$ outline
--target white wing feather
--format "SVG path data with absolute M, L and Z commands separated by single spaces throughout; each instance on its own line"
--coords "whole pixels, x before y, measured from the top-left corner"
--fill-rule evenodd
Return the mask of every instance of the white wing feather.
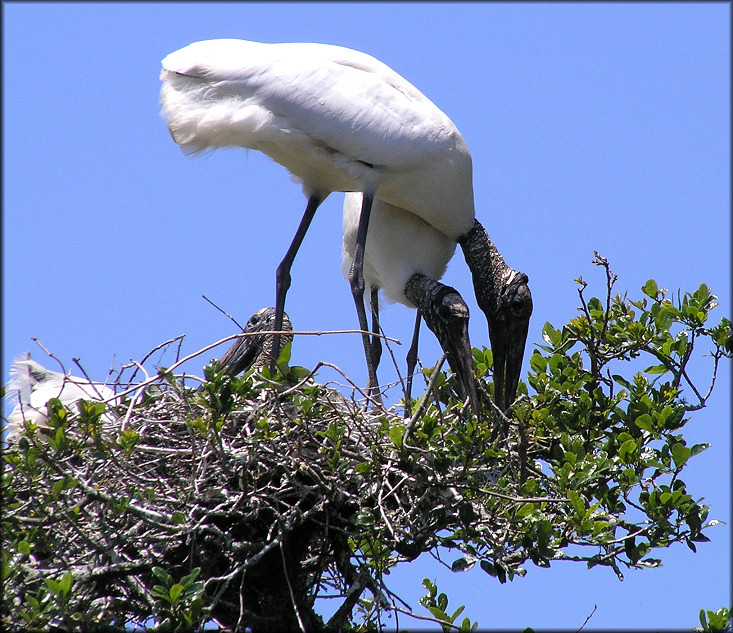
M 385 201 L 415 213 L 441 231 L 454 238 L 471 228 L 474 218 L 471 157 L 461 135 L 449 118 L 417 89 L 390 68 L 369 55 L 341 47 L 319 44 L 266 44 L 236 40 L 209 40 L 192 44 L 163 58 L 161 98 L 162 112 L 175 141 L 189 154 L 219 147 L 241 147 L 261 151 L 285 167 L 304 184 L 307 192 L 377 190 L 377 195 Z

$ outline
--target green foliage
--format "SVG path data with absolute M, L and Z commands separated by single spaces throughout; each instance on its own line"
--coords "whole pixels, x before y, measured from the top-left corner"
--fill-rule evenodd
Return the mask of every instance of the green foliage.
M 733 625 L 732 619 L 733 617 L 733 610 L 724 607 L 715 612 L 711 611 L 700 610 L 699 616 L 701 628 L 694 629 L 705 633 L 726 633 L 730 631 Z
M 612 293 L 615 277 L 601 256 L 594 261 L 606 271 L 607 291 L 604 300 L 585 297 L 586 283 L 579 279 L 580 315 L 558 330 L 547 322 L 543 329 L 544 343 L 530 356 L 528 382 L 533 394 L 520 386 L 520 398 L 511 411 L 515 437 L 508 442 L 492 441 L 491 426 L 480 420 L 474 428 L 470 422 L 448 428 L 440 422 L 440 407 L 428 407 L 414 434 L 415 444 L 431 452 L 435 473 L 461 460 L 469 474 L 483 464 L 485 480 L 470 476 L 461 489 L 464 499 L 481 499 L 481 514 L 458 503 L 454 509 L 466 519 L 439 542 L 446 548 L 460 550 L 463 555 L 451 564 L 455 572 L 470 568 L 477 562 L 484 571 L 502 582 L 527 573 L 521 563 L 528 560 L 543 568 L 558 560 L 584 562 L 588 567 L 607 566 L 622 580 L 622 568 L 658 567 L 662 560 L 653 552 L 681 541 L 695 552 L 698 544 L 710 540 L 704 531 L 720 522 L 708 519 L 708 507 L 692 495 L 681 476 L 687 463 L 710 445 L 706 443 L 688 445 L 682 433 L 693 412 L 703 407 L 712 391 L 720 360 L 731 357 L 731 322 L 724 317 L 717 325 L 708 325 L 710 312 L 718 305 L 706 285 L 673 300 L 652 279 L 641 288 L 645 296 L 635 301 Z M 693 353 L 708 342 L 712 378 L 706 391 L 693 379 L 689 367 Z M 485 375 L 492 367 L 491 352 L 474 349 L 476 371 Z M 451 402 L 450 381 L 439 382 L 436 397 L 443 406 Z M 493 387 L 482 380 L 484 411 Z
M 427 552 L 453 558 L 447 563 L 455 573 L 477 567 L 503 584 L 527 573 L 528 562 L 543 568 L 559 561 L 609 567 L 621 579 L 623 569 L 661 566 L 661 551 L 683 542 L 694 552 L 717 522 L 683 478 L 684 470 L 708 443 L 688 444 L 683 432 L 696 411 L 704 407 L 714 385 L 718 364 L 733 354 L 730 320 L 710 324 L 716 299 L 704 284 L 694 292 L 670 296 L 651 279 L 642 286 L 642 296 L 612 295 L 615 277 L 600 256 L 594 262 L 606 272 L 606 292 L 601 297 L 586 298 L 586 282 L 579 280 L 580 313 L 559 329 L 547 323 L 506 424 L 497 425 L 491 403 L 492 352 L 473 349 L 483 414 L 477 418 L 455 397 L 454 377 L 442 373 L 418 403 L 425 407 L 413 424 L 389 412 L 367 411 L 331 388 L 314 382 L 305 368 L 288 366 L 289 346 L 282 355 L 274 378 L 267 368 L 236 377 L 223 372 L 217 360 L 204 367 L 205 381 L 199 391 L 183 388 L 172 374 L 163 372 L 160 398 L 148 399 L 122 428 L 103 428 L 101 403 L 84 403 L 75 415 L 50 400 L 48 429 L 28 423 L 23 437 L 4 454 L 2 579 L 9 591 L 1 622 L 7 627 L 49 628 L 52 625 L 124 625 L 154 617 L 161 631 L 192 630 L 210 617 L 232 617 L 236 626 L 240 608 L 241 569 L 254 569 L 275 544 L 286 544 L 293 533 L 305 549 L 284 546 L 271 551 L 282 557 L 305 551 L 302 558 L 286 561 L 302 615 L 310 613 L 317 591 L 344 598 L 344 613 L 331 625 L 336 630 L 367 630 L 398 602 L 387 586 L 391 568 Z M 426 578 L 420 603 L 445 630 L 473 631 L 478 625 L 463 615 L 463 607 L 448 609 L 448 597 Z M 729 630 L 729 611 L 700 612 L 704 631 Z M 701 376 L 701 350 L 708 352 L 710 382 L 703 388 L 693 376 Z M 504 438 L 494 431 L 499 425 L 510 429 Z
M 419 603 L 428 609 L 434 618 L 440 623 L 442 628 L 445 633 L 452 631 L 458 631 L 462 633 L 468 633 L 475 630 L 478 626 L 478 622 L 472 623 L 468 617 L 464 618 L 460 624 L 454 624 L 464 610 L 464 606 L 458 607 L 453 613 L 449 615 L 446 610 L 448 609 L 448 598 L 445 593 L 438 594 L 438 589 L 436 584 L 425 577 L 423 584 L 429 592 L 426 595 L 419 599 Z
M 18 609 L 23 625 L 29 630 L 41 630 L 53 626 L 71 629 L 78 625 L 82 618 L 82 612 L 71 610 L 69 604 L 72 596 L 73 580 L 71 572 L 67 572 L 58 578 L 44 577 L 43 582 L 34 593 L 26 594 L 25 601 L 15 605 Z
M 155 577 L 161 584 L 154 585 L 152 589 L 152 595 L 155 601 L 155 616 L 157 624 L 156 630 L 162 633 L 189 631 L 202 625 L 203 590 L 204 584 L 195 580 L 200 575 L 200 568 L 196 568 L 177 583 L 162 567 L 153 567 L 152 572 Z
M 724 318 L 716 327 L 705 328 L 709 313 L 718 304 L 705 284 L 673 303 L 652 279 L 641 288 L 647 298 L 635 301 L 610 294 L 615 278 L 604 259 L 597 257 L 595 263 L 605 269 L 608 283 L 605 303 L 598 298 L 584 299 L 585 282 L 579 279 L 580 315 L 560 330 L 547 323 L 543 329 L 544 344 L 531 355 L 528 382 L 537 393 L 514 406 L 514 414 L 529 436 L 529 456 L 554 474 L 548 494 L 569 499 L 571 510 L 565 521 L 547 520 L 540 509 L 523 519 L 552 528 L 536 545 L 544 545 L 544 552 L 536 548 L 533 559 L 537 564 L 555 558 L 577 559 L 560 551 L 567 543 L 603 548 L 603 553 L 587 558 L 587 565 L 610 565 L 620 577 L 619 562 L 628 567 L 659 566 L 660 560 L 647 555 L 654 549 L 682 541 L 695 552 L 696 544 L 708 540 L 703 531 L 709 509 L 692 498 L 680 476 L 687 461 L 710 446 L 705 443 L 688 446 L 680 431 L 689 420 L 688 413 L 703 407 L 713 385 L 704 394 L 689 378 L 688 365 L 697 344 L 706 339 L 713 345 L 713 382 L 719 359 L 731 356 L 726 346 L 731 336 L 731 322 Z M 623 365 L 647 355 L 655 363 L 624 377 Z

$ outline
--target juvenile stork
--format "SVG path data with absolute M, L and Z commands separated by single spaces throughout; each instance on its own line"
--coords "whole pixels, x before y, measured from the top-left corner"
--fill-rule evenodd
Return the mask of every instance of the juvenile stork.
M 114 392 L 111 388 L 101 383 L 92 382 L 85 378 L 71 376 L 50 370 L 28 357 L 15 359 L 10 370 L 10 380 L 6 389 L 9 403 L 14 404 L 14 409 L 7 418 L 8 442 L 13 443 L 23 432 L 25 421 L 30 421 L 42 428 L 48 428 L 47 422 L 49 418 L 46 403 L 53 398 L 59 398 L 63 405 L 68 408 L 76 404 L 79 400 L 104 401 L 110 407 L 119 404 Z M 103 422 L 112 423 L 118 418 L 113 412 L 108 410 L 102 416 Z
M 220 360 L 220 366 L 227 374 L 236 375 L 253 368 L 259 369 L 265 366 L 273 355 L 277 358 L 285 345 L 292 340 L 292 335 L 278 336 L 279 349 L 274 350 L 275 335 L 270 333 L 275 331 L 276 311 L 274 307 L 266 307 L 259 310 L 250 317 L 243 331 L 246 336 L 236 339 L 230 348 Z M 287 313 L 283 313 L 283 318 L 281 330 L 285 332 L 292 331 L 292 326 Z

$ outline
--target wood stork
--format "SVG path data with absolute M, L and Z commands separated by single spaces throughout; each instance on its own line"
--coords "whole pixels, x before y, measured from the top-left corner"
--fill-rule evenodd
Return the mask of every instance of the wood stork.
M 275 331 L 276 311 L 274 307 L 266 307 L 259 310 L 249 318 L 243 332 L 249 335 L 236 340 L 220 360 L 220 365 L 228 374 L 237 375 L 252 368 L 259 369 L 274 355 L 278 357 L 284 346 L 292 340 L 292 335 L 279 336 L 279 348 L 276 353 L 273 349 L 275 335 L 264 333 Z M 285 332 L 292 331 L 292 326 L 287 313 L 283 313 L 283 318 L 281 330 Z
M 383 63 L 366 54 L 338 46 L 300 43 L 268 44 L 229 39 L 196 42 L 165 57 L 162 62 L 160 101 L 171 135 L 186 153 L 237 146 L 261 151 L 289 170 L 302 184 L 308 202 L 296 234 L 276 273 L 276 330 L 280 329 L 292 263 L 318 206 L 332 191 L 361 192 L 361 206 L 349 279 L 357 311 L 367 363 L 370 387 L 377 388 L 364 301 L 364 250 L 374 198 L 415 215 L 448 238 L 463 245 L 475 226 L 471 157 L 466 144 L 452 121 L 415 87 Z M 464 319 L 464 315 L 436 309 L 437 318 Z M 490 270 L 490 263 L 475 262 L 473 270 Z M 428 291 L 428 285 L 418 284 L 414 291 Z M 445 296 L 433 296 L 430 301 L 441 301 Z M 274 353 L 270 363 L 274 370 Z
M 69 408 L 80 400 L 105 401 L 110 407 L 118 404 L 114 391 L 104 384 L 92 382 L 85 378 L 71 376 L 50 370 L 26 356 L 15 360 L 10 369 L 10 380 L 6 388 L 8 401 L 16 405 L 7 419 L 8 442 L 14 442 L 23 432 L 25 421 L 30 421 L 41 427 L 46 427 L 49 418 L 46 403 L 53 398 L 59 398 L 65 407 Z M 102 416 L 103 422 L 112 423 L 118 418 L 113 412 L 108 410 Z

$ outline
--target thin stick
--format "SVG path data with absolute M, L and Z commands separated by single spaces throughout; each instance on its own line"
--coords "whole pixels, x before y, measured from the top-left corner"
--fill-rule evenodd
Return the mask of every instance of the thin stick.
M 446 358 L 446 353 L 444 352 L 435 367 L 432 373 L 426 390 L 423 396 L 423 398 L 409 422 L 406 428 L 405 439 L 409 438 L 416 423 L 425 408 L 429 398 L 429 396 L 434 387 L 443 364 Z
M 217 310 L 223 314 L 233 322 L 240 330 L 244 331 L 245 328 L 241 326 L 233 316 L 226 312 L 221 308 L 210 300 L 209 298 L 202 294 L 202 298 L 215 308 Z
M 597 605 L 594 605 L 593 609 L 589 615 L 587 617 L 584 622 L 579 629 L 577 629 L 576 633 L 579 633 L 585 626 L 594 614 L 597 608 Z
M 64 375 L 66 375 L 66 372 L 64 364 L 42 344 L 40 340 L 36 337 L 30 337 L 46 354 L 57 362 L 60 366 Z
M 293 608 L 300 628 L 303 633 L 306 633 L 306 629 L 302 619 L 297 605 L 288 573 L 282 540 L 279 547 L 283 565 L 283 570 L 290 595 Z

